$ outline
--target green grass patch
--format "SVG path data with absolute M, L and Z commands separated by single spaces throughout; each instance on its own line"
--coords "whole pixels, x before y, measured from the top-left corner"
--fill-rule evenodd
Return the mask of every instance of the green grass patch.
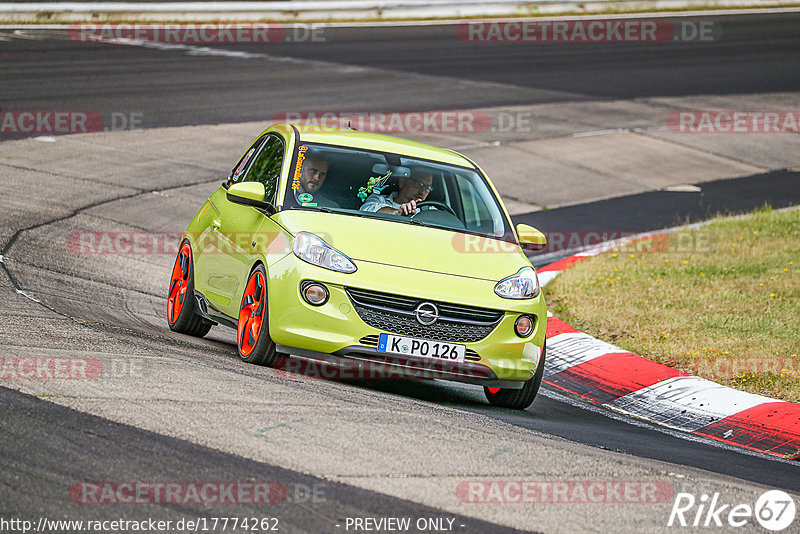
M 642 356 L 739 389 L 800 403 L 800 210 L 777 212 L 765 207 L 743 218 L 719 217 L 702 227 L 639 243 L 583 260 L 556 278 L 545 290 L 549 307 L 557 316 L 583 331 Z

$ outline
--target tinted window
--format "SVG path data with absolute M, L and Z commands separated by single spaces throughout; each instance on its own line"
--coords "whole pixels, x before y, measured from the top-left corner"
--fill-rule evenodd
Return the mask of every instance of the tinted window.
M 494 194 L 481 174 L 474 169 L 400 154 L 391 154 L 350 147 L 305 143 L 297 147 L 293 180 L 287 180 L 286 209 L 316 209 L 323 208 L 345 214 L 380 218 L 388 221 L 409 222 L 451 230 L 476 234 L 512 241 L 514 235 Z M 304 184 L 306 166 L 310 161 L 319 166 L 321 161 L 328 172 L 324 180 L 317 179 L 315 184 Z M 424 204 L 413 218 L 396 213 L 399 201 L 408 202 L 410 198 Z M 313 191 L 308 191 L 307 185 L 316 185 Z M 302 190 L 306 198 L 295 193 Z
M 284 155 L 284 149 L 282 140 L 278 137 L 270 134 L 247 172 L 244 180 L 249 182 L 256 181 L 264 184 L 266 192 L 265 200 L 269 201 L 273 200 L 279 179 Z
M 240 159 L 232 170 L 229 179 L 230 177 L 231 182 L 237 182 L 241 180 L 244 175 L 248 165 L 252 162 L 252 157 L 262 144 L 267 136 L 263 136 L 255 142 L 252 145 L 244 155 Z

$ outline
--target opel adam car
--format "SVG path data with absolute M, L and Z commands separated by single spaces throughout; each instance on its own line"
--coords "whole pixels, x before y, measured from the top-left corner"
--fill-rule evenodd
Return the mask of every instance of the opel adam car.
M 545 357 L 546 307 L 536 273 L 522 249 L 538 250 L 545 246 L 545 235 L 528 225 L 513 226 L 495 188 L 477 165 L 459 153 L 385 135 L 350 130 L 278 124 L 266 129 L 245 152 L 228 177 L 198 210 L 184 234 L 172 272 L 166 313 L 172 331 L 203 337 L 214 324 L 237 329 L 238 354 L 246 362 L 270 366 L 284 358 L 357 363 L 392 371 L 400 378 L 435 378 L 482 385 L 490 404 L 523 410 L 533 402 L 541 383 Z M 399 213 L 390 206 L 410 190 L 419 190 L 413 211 Z M 377 203 L 391 209 L 362 209 Z

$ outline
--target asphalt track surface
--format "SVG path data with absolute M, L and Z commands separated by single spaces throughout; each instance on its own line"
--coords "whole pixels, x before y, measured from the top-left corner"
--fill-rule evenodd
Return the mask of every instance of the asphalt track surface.
M 522 103 L 693 94 L 749 93 L 797 90 L 800 55 L 797 40 L 800 15 L 717 17 L 726 38 L 719 42 L 629 46 L 616 44 L 592 46 L 466 44 L 452 38 L 453 27 L 333 29 L 326 36 L 326 43 L 271 44 L 266 54 L 383 69 L 390 81 L 360 79 L 358 70 L 335 72 L 288 61 L 265 68 L 229 57 L 187 58 L 180 50 L 156 55 L 143 48 L 74 43 L 50 34 L 4 46 L 0 103 L 4 109 L 92 109 L 106 113 L 135 110 L 144 113 L 145 127 L 176 126 L 268 119 L 286 109 L 435 109 L 509 105 Z M 316 478 L 70 410 L 2 388 L 0 515 L 27 514 L 62 515 L 70 510 L 60 490 L 81 479 L 110 480 L 169 478 L 280 478 L 284 483 L 314 485 Z M 765 456 L 741 452 L 701 440 L 688 440 L 649 425 L 618 420 L 546 389 L 531 409 L 521 413 L 491 409 L 478 391 L 451 383 L 351 383 L 347 386 L 376 395 L 390 393 L 487 416 L 521 428 L 604 449 L 696 468 L 774 487 L 800 492 L 799 467 Z M 626 220 L 614 219 L 617 228 L 627 230 L 657 229 L 689 218 L 699 220 L 715 211 L 743 211 L 767 201 L 775 206 L 797 203 L 797 190 L 789 190 L 797 173 L 785 172 L 704 188 L 704 198 L 668 193 L 628 197 L 517 217 L 544 227 L 591 229 L 590 223 L 609 228 L 601 218 L 610 212 L 626 213 Z M 374 492 L 329 483 L 326 503 L 300 506 L 316 515 L 303 516 L 294 508 L 274 511 L 296 531 L 316 531 L 321 517 L 332 519 L 346 515 L 437 515 L 436 510 Z M 444 87 L 415 87 L 414 74 L 454 77 L 476 83 L 474 92 L 453 92 Z M 108 329 L 131 343 L 143 325 L 113 316 Z M 196 359 L 201 348 L 165 337 L 158 342 Z M 164 518 L 214 512 L 165 506 L 156 511 Z M 459 517 L 470 531 L 506 531 L 503 527 Z M 231 355 L 231 343 L 211 341 L 216 353 Z M 120 510 L 111 507 L 97 512 L 97 517 L 117 518 Z M 761 196 L 742 201 L 742 192 L 751 191 L 755 182 Z M 236 50 L 255 52 L 255 45 L 225 45 Z
M 2 482 L 5 487 L 11 487 L 23 499 L 12 499 L 3 494 L 2 516 L 25 516 L 35 509 L 37 514 L 47 517 L 80 516 L 81 508 L 80 497 L 66 504 L 63 496 L 76 481 L 91 473 L 95 480 L 199 480 L 212 481 L 229 480 L 279 482 L 285 492 L 278 491 L 275 505 L 269 508 L 269 517 L 277 519 L 282 532 L 317 532 L 326 521 L 325 527 L 331 528 L 345 516 L 365 517 L 400 516 L 442 516 L 434 509 L 342 484 L 332 484 L 328 481 L 224 453 L 215 450 L 112 422 L 71 410 L 0 387 L 0 400 L 5 409 L 0 424 L 4 437 L 0 446 L 4 460 Z M 137 513 L 175 522 L 185 517 L 225 517 L 230 515 L 223 503 L 215 506 L 168 503 L 153 503 L 138 509 Z M 512 529 L 464 517 L 453 517 L 461 532 L 518 532 Z M 239 517 L 265 517 L 264 504 L 254 503 L 237 509 Z M 126 505 L 111 506 L 107 517 L 114 518 L 124 513 Z M 20 454 L 19 448 L 27 443 L 30 447 L 26 454 Z M 298 509 L 314 512 L 298 514 Z
M 28 30 L 31 40 L 15 40 L 13 49 L 3 53 L 3 82 L 0 91 L 1 109 L 54 109 L 93 110 L 106 115 L 116 112 L 143 113 L 143 127 L 172 126 L 266 120 L 289 110 L 406 110 L 467 109 L 491 106 L 667 96 L 797 91 L 800 56 L 797 41 L 800 13 L 784 13 L 771 15 L 688 17 L 677 22 L 713 22 L 715 41 L 643 43 L 508 43 L 464 42 L 456 37 L 457 25 L 325 28 L 320 42 L 297 41 L 268 44 L 202 45 L 214 48 L 281 58 L 280 63 L 237 60 L 228 56 L 188 55 L 179 48 L 154 57 L 150 49 L 66 41 L 65 32 L 55 32 L 58 38 L 38 40 L 49 31 Z M 318 65 L 290 62 L 291 58 L 322 62 Z M 341 66 L 337 69 L 321 68 L 327 63 Z M 433 82 L 429 77 L 444 77 L 441 84 Z M 296 38 L 310 38 L 303 31 Z M 453 78 L 470 84 L 455 84 Z

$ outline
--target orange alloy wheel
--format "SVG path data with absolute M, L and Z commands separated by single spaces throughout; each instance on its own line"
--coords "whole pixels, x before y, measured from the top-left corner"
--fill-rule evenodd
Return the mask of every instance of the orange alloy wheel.
M 183 244 L 179 252 L 174 265 L 171 279 L 167 310 L 168 321 L 173 325 L 177 322 L 186 300 L 187 290 L 189 283 L 189 277 L 191 265 L 191 248 L 188 242 Z
M 249 279 L 244 293 L 238 321 L 238 337 L 240 352 L 243 357 L 249 356 L 255 348 L 262 330 L 263 321 L 265 316 L 266 301 L 265 280 L 262 270 L 255 270 Z

